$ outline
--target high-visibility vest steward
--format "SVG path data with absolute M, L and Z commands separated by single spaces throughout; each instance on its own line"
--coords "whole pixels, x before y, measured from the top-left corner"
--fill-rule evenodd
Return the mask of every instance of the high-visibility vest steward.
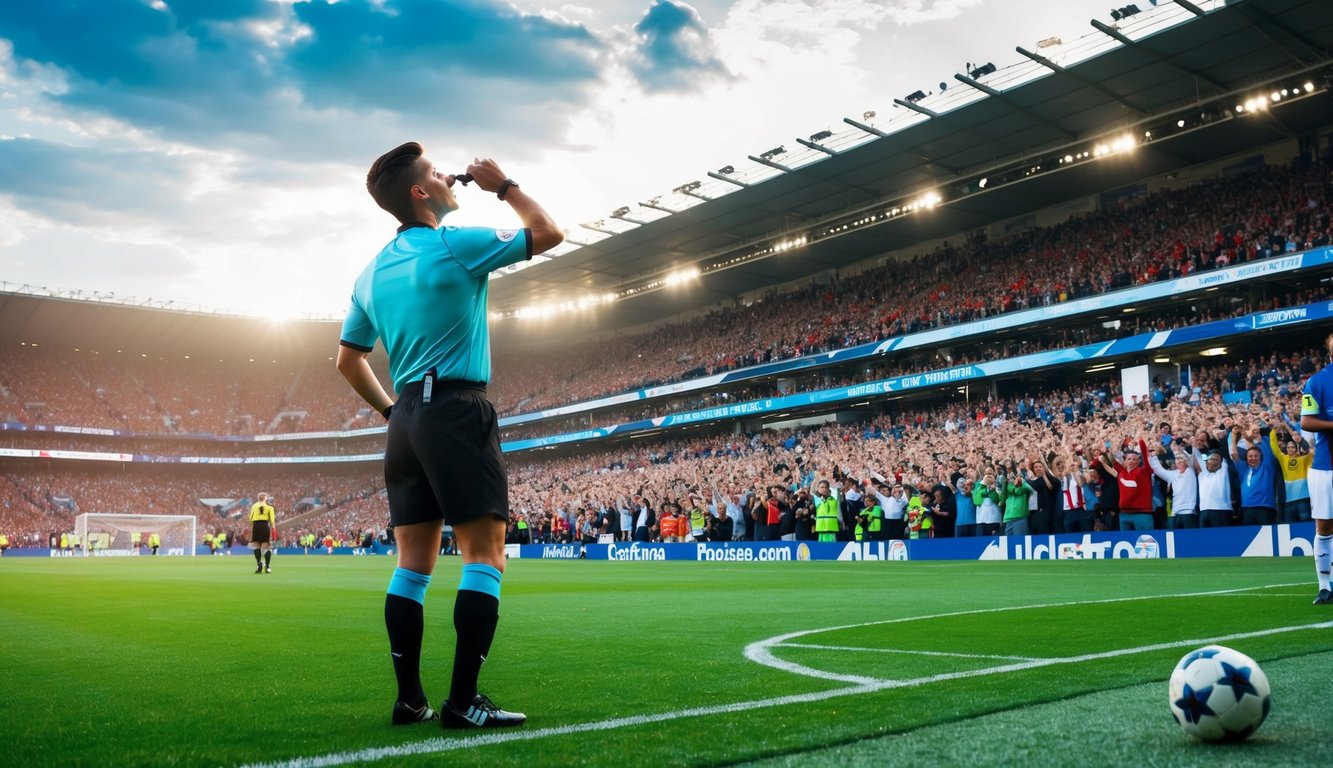
M 814 530 L 818 533 L 837 533 L 839 529 L 838 522 L 840 513 L 838 500 L 835 495 L 831 495 L 818 502 L 815 509 L 816 522 Z

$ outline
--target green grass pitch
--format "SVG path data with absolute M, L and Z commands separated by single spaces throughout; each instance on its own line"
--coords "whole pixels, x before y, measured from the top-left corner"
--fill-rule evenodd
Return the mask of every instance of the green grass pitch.
M 1309 559 L 967 562 L 628 563 L 512 560 L 504 581 L 499 635 L 482 675 L 482 688 L 503 706 L 529 713 L 529 725 L 512 731 L 461 734 L 427 726 L 391 728 L 388 717 L 395 690 L 382 622 L 383 593 L 394 563 L 387 557 L 276 556 L 272 575 L 255 575 L 251 558 L 0 559 L 0 732 L 6 736 L 4 764 L 17 766 L 224 765 L 763 765 L 1312 765 L 1325 760 L 1328 670 L 1333 669 L 1333 610 L 1312 605 L 1313 569 Z M 1193 743 L 1170 720 L 1165 681 L 1183 653 L 1213 640 L 1235 647 L 1262 662 L 1275 691 L 1273 712 L 1259 733 L 1240 746 Z M 452 599 L 460 563 L 444 558 L 428 595 L 424 681 L 433 702 L 446 695 L 452 654 Z

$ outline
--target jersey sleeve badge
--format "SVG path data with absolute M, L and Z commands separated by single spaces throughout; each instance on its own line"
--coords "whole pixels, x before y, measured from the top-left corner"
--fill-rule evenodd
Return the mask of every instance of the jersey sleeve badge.
M 1314 397 L 1311 393 L 1305 392 L 1302 397 L 1301 415 L 1320 415 L 1319 406 Z

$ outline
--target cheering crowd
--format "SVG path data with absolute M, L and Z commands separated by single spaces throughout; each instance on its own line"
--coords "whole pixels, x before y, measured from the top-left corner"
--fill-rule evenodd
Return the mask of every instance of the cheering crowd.
M 647 333 L 596 339 L 595 343 L 496 349 L 491 395 L 501 414 L 525 413 L 628 391 L 955 324 L 1328 244 L 1332 235 L 1328 203 L 1333 200 L 1331 165 L 1326 161 L 1267 168 L 1121 201 L 1049 228 L 1035 229 L 994 241 L 976 237 L 964 243 L 945 245 L 930 253 L 782 294 L 774 292 L 752 303 L 654 329 Z
M 1191 386 L 1161 381 L 1146 404 L 1126 403 L 1114 378 L 1071 389 L 1036 391 L 1017 397 L 883 414 L 859 424 L 666 440 L 549 460 L 510 456 L 511 542 L 595 541 L 601 535 L 643 540 L 818 538 L 818 508 L 838 510 L 835 537 L 843 539 L 1066 531 L 1308 520 L 1308 441 L 1296 427 L 1300 386 L 1325 360 L 1320 349 L 1264 355 L 1194 370 Z M 247 496 L 256 481 L 248 469 L 227 469 L 227 475 L 50 469 L 39 474 L 11 469 L 0 476 L 0 528 L 13 541 L 44 540 L 49 531 L 71 524 L 76 511 L 197 513 L 202 529 L 244 535 L 244 525 L 203 508 L 199 498 Z M 259 481 L 291 505 L 300 497 L 320 497 L 319 512 L 282 536 L 361 541 L 367 532 L 380 536 L 388 514 L 378 464 L 343 472 L 276 469 Z M 1136 487 L 1152 489 L 1147 499 L 1125 496 L 1120 478 L 1155 478 Z M 1266 489 L 1258 500 L 1246 489 Z
M 1038 533 L 1174 525 L 1229 524 L 1258 519 L 1247 507 L 1271 509 L 1271 520 L 1308 520 L 1309 441 L 1296 426 L 1300 383 L 1322 365 L 1323 352 L 1312 350 L 1270 355 L 1195 370 L 1192 387 L 1162 381 L 1145 404 L 1125 404 L 1115 380 L 1077 390 L 1052 391 L 1006 400 L 881 416 L 864 424 L 682 440 L 538 463 L 511 465 L 512 537 L 517 541 L 587 541 L 607 532 L 621 539 L 668 541 L 729 533 L 732 538 L 814 538 L 820 480 L 837 496 L 842 537 L 868 536 L 940 536 L 1026 530 Z M 1137 497 L 1122 505 L 1120 474 L 1132 480 L 1151 471 L 1155 479 L 1140 486 L 1153 492 L 1147 504 Z M 1190 494 L 1203 477 L 1224 497 Z M 1256 481 L 1245 470 L 1253 458 L 1262 477 Z M 1260 505 L 1247 495 L 1256 488 L 1267 489 Z M 1250 402 L 1223 402 L 1232 392 Z
M 782 360 L 1028 308 L 1328 244 L 1333 233 L 1327 208 L 1333 192 L 1328 161 L 1258 169 L 1192 186 L 1132 197 L 1049 228 L 1035 229 L 993 241 L 978 237 L 919 256 L 780 294 L 773 291 L 758 301 L 643 333 L 536 347 L 497 346 L 490 395 L 502 414 L 528 412 L 771 361 Z M 62 424 L 154 434 L 246 435 L 352 429 L 379 425 L 376 416 L 328 370 L 327 360 L 222 362 L 166 360 L 129 354 L 60 351 L 27 346 L 0 351 L 0 421 L 27 424 Z M 1048 331 L 1023 343 L 1027 351 L 1107 336 L 1107 330 L 1077 333 Z M 1170 319 L 1166 327 L 1237 313 L 1239 308 L 1204 307 Z M 931 352 L 894 363 L 902 373 L 941 365 Z M 1307 289 L 1271 302 L 1297 302 L 1315 289 Z M 993 359 L 997 353 L 986 348 L 970 359 Z M 691 408 L 688 401 L 673 401 L 667 409 Z
M 925 348 L 808 372 L 796 371 L 778 381 L 773 379 L 747 381 L 696 392 L 687 392 L 600 410 L 593 416 L 586 412 L 501 428 L 506 441 L 579 431 L 597 425 L 625 423 L 657 416 L 822 389 L 848 386 L 874 380 L 1020 356 L 1048 350 L 1069 348 L 1138 334 L 1159 332 L 1270 309 L 1315 302 L 1325 294 L 1318 286 L 1280 291 L 1270 289 L 1257 299 L 1233 297 L 1173 304 L 1157 310 L 1142 310 L 1122 321 L 1118 327 L 1106 327 L 1099 318 L 1080 326 L 1026 332 L 1023 336 L 997 340 L 988 337 L 971 344 L 959 341 L 947 350 Z M 1231 382 L 1225 382 L 1223 392 L 1232 392 Z

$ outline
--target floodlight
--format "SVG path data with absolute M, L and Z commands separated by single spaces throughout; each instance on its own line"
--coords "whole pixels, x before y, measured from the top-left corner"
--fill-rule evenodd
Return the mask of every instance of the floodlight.
M 993 73 L 997 71 L 996 66 L 992 63 L 987 63 L 978 66 L 969 71 L 969 76 L 974 80 Z
M 984 189 L 988 182 L 988 178 L 983 176 L 978 182 L 978 186 L 980 189 Z
M 813 142 L 818 142 L 829 138 L 833 135 L 831 131 L 827 130 L 823 130 L 809 136 L 809 140 Z
M 863 120 L 870 120 L 876 118 L 876 112 L 872 110 L 867 110 L 869 111 L 864 111 L 862 116 Z
M 1176 124 L 1178 128 L 1184 128 L 1186 123 L 1187 122 L 1183 119 L 1179 119 Z
M 735 167 L 731 165 L 727 165 L 719 168 L 717 172 L 723 175 L 729 175 L 735 172 Z
M 1308 93 L 1312 93 L 1314 89 L 1313 83 L 1308 81 L 1303 84 L 1304 90 Z
M 664 278 L 663 283 L 667 286 L 674 286 L 698 277 L 700 273 L 698 267 L 689 267 L 670 273 Z
M 916 103 L 927 97 L 923 90 L 917 90 L 905 97 L 905 101 L 912 103 Z
M 613 218 L 619 218 L 624 216 L 630 213 L 630 208 L 627 206 L 621 206 L 609 215 Z
M 764 152 L 760 155 L 763 159 L 770 160 L 774 157 L 786 153 L 785 146 L 779 146 L 771 149 Z

